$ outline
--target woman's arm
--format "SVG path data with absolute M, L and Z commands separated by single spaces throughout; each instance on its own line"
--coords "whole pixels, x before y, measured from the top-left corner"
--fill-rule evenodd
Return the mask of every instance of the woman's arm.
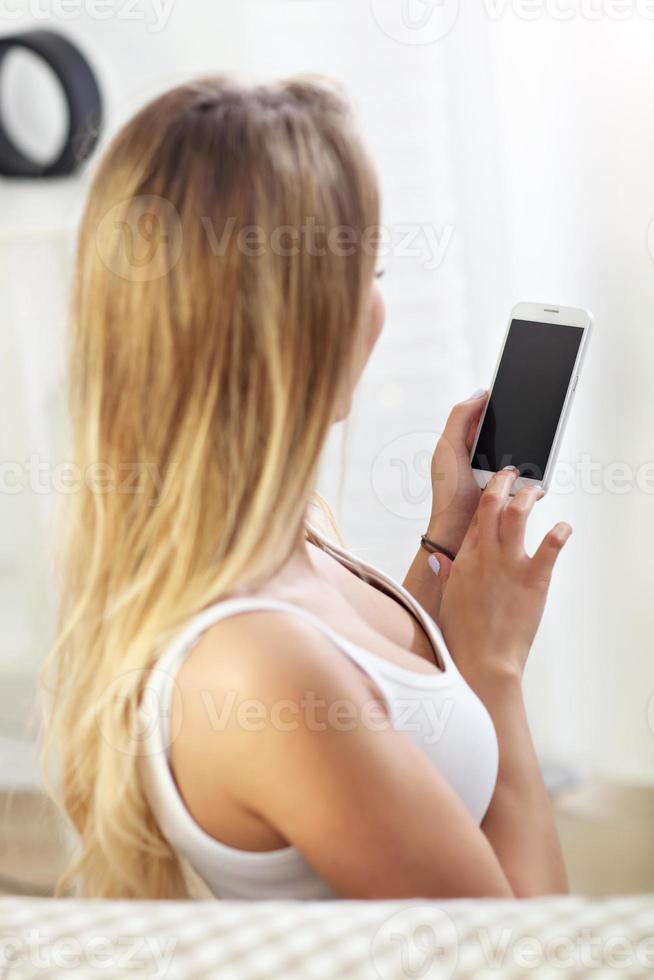
M 515 894 L 565 894 L 568 890 L 565 867 L 553 815 L 552 806 L 544 784 L 528 726 L 520 678 L 508 676 L 483 677 L 479 675 L 473 679 L 474 689 L 491 714 L 499 742 L 499 773 L 494 795 L 482 825 L 483 830 L 500 862 Z
M 452 569 L 452 562 L 442 554 L 437 555 L 439 569 L 430 566 L 428 552 L 419 548 L 403 584 L 446 632 L 446 638 L 462 672 L 491 714 L 499 741 L 500 763 L 497 787 L 483 827 L 516 893 L 537 889 L 554 892 L 567 891 L 565 870 L 551 807 L 532 742 L 525 711 L 521 685 L 522 670 L 531 641 L 525 646 L 510 670 L 505 662 L 488 671 L 485 667 L 486 657 L 478 651 L 470 663 L 464 620 L 474 624 L 487 615 L 488 637 L 499 607 L 493 600 L 497 578 L 487 586 L 474 585 L 468 603 L 461 603 L 459 580 L 469 572 L 469 563 L 455 562 L 454 587 L 445 603 L 445 623 L 442 617 L 442 601 Z M 456 554 L 462 547 L 468 530 L 475 541 L 476 529 L 469 529 L 482 496 L 473 476 L 469 456 L 485 398 L 473 398 L 454 407 L 432 461 L 433 505 L 427 535 Z M 517 536 L 516 557 L 527 559 L 519 535 L 536 496 L 509 511 L 509 524 L 514 520 Z M 545 563 L 535 593 L 526 596 L 524 609 L 531 610 L 536 602 L 536 622 L 540 619 L 539 604 L 548 584 L 551 568 Z M 570 530 L 561 525 L 543 546 L 553 563 Z M 506 494 L 501 493 L 494 518 L 499 521 L 507 504 Z M 491 600 L 484 613 L 478 594 L 481 587 Z M 502 601 L 513 594 L 507 586 Z M 500 636 L 496 640 L 499 650 L 505 642 Z M 469 578 L 474 584 L 476 568 Z M 511 483 L 514 477 L 499 477 Z M 513 613 L 507 610 L 508 623 Z
M 451 564 L 450 560 L 440 553 L 432 557 L 424 548 L 419 547 L 412 563 L 404 579 L 403 586 L 420 604 L 432 618 L 435 622 L 439 622 L 443 590 Z
M 432 495 L 432 509 L 426 532 L 428 537 L 455 554 L 459 550 L 479 502 L 481 491 L 474 478 L 470 464 L 470 452 L 479 421 L 487 399 L 487 392 L 479 391 L 469 399 L 456 405 L 450 413 L 444 431 L 436 446 L 431 465 Z M 440 578 L 428 564 L 429 554 L 420 546 L 404 581 L 404 586 L 438 623 L 442 593 L 442 583 L 451 563 L 443 554 L 437 556 L 444 574 Z
M 518 472 L 514 470 L 497 474 L 490 482 L 458 556 L 450 568 L 441 606 L 441 624 L 447 644 L 461 672 L 486 706 L 493 720 L 499 741 L 500 764 L 496 790 L 482 826 L 516 894 L 558 893 L 567 891 L 566 875 L 552 810 L 530 736 L 521 689 L 523 670 L 543 612 L 554 563 L 572 532 L 568 525 L 559 524 L 547 535 L 532 559 L 525 553 L 524 542 L 527 519 L 536 501 L 543 495 L 540 489 L 523 490 L 513 498 L 508 497 Z
M 368 678 L 310 624 L 278 612 L 255 612 L 221 621 L 207 633 L 187 659 L 177 677 L 178 698 L 173 703 L 172 729 L 178 733 L 172 745 L 172 763 L 177 785 L 192 816 L 209 835 L 241 849 L 278 848 L 291 843 L 338 896 L 351 899 L 513 897 L 507 875 L 487 838 L 456 794 L 407 734 L 395 729 Z
M 492 717 L 499 743 L 499 772 L 495 792 L 482 826 L 516 894 L 563 893 L 568 889 L 565 868 L 549 799 L 535 752 L 525 710 L 520 669 L 498 665 L 487 671 L 482 664 L 469 664 L 462 652 L 458 631 L 449 629 L 448 615 L 479 616 L 479 606 L 454 613 L 457 601 L 453 595 L 450 604 L 445 603 L 446 623 L 446 639 L 461 671 Z M 440 555 L 441 573 L 438 577 L 428 565 L 428 554 L 421 548 L 408 573 L 405 586 L 422 604 L 434 619 L 439 619 L 443 590 L 453 564 Z

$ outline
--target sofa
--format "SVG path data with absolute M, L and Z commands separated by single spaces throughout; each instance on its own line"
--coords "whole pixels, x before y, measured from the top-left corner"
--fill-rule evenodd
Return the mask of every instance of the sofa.
M 14 980 L 41 977 L 107 978 L 148 977 L 157 980 L 217 978 L 221 980 L 424 980 L 507 977 L 561 978 L 654 977 L 654 895 L 593 900 L 580 897 L 551 897 L 535 900 L 296 902 L 141 902 L 0 897 L 0 978 Z

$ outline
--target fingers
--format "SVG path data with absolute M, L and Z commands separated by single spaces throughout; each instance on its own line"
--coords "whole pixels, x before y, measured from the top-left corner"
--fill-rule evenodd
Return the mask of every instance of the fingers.
M 518 470 L 513 467 L 497 472 L 491 479 L 487 485 L 480 501 L 477 514 L 479 542 L 482 546 L 496 547 L 500 540 L 500 519 L 509 498 L 511 490 L 518 475 Z
M 567 523 L 559 523 L 546 535 L 530 562 L 530 569 L 529 573 L 533 580 L 543 584 L 549 584 L 554 566 L 562 550 L 572 533 L 572 529 Z
M 457 453 L 464 454 L 470 451 L 471 445 L 471 431 L 473 439 L 478 422 L 487 400 L 488 394 L 485 390 L 479 395 L 456 404 L 450 413 L 445 427 L 444 434 Z
M 516 553 L 525 554 L 524 545 L 527 521 L 530 514 L 536 502 L 544 497 L 544 491 L 540 486 L 524 488 L 506 505 L 500 519 L 500 537 L 503 545 Z

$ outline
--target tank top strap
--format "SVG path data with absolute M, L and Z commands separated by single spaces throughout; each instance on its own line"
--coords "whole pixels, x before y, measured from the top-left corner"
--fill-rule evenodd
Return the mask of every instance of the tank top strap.
M 457 677 L 459 673 L 440 629 L 434 620 L 413 596 L 401 585 L 379 569 L 327 538 L 312 524 L 305 522 L 306 526 L 317 539 L 325 550 L 365 581 L 392 594 L 396 598 L 417 618 L 427 633 L 437 658 L 441 658 L 441 670 Z
M 299 606 L 280 600 L 245 596 L 222 600 L 202 610 L 180 631 L 166 647 L 151 669 L 145 688 L 141 713 L 147 712 L 146 702 L 149 697 L 154 712 L 160 721 L 169 717 L 176 676 L 186 658 L 205 632 L 218 622 L 229 617 L 257 611 L 278 611 L 297 616 L 312 625 L 328 639 L 373 682 L 389 713 L 393 718 L 393 697 L 387 681 L 377 669 L 372 656 L 337 633 L 315 615 Z M 157 739 L 159 748 L 165 748 L 166 738 L 163 743 Z

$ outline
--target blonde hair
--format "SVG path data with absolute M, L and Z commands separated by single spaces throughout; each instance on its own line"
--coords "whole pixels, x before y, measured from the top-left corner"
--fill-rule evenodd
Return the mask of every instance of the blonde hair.
M 283 563 L 301 534 L 321 451 L 341 400 L 348 396 L 376 261 L 367 232 L 379 222 L 375 176 L 340 95 L 327 84 L 307 79 L 250 88 L 219 77 L 179 87 L 146 106 L 113 140 L 95 177 L 81 226 L 71 328 L 70 373 L 73 458 L 87 478 L 68 504 L 58 638 L 42 672 L 49 699 L 46 756 L 54 751 L 58 769 L 58 796 L 76 832 L 78 850 L 57 888 L 95 897 L 182 897 L 188 894 L 181 865 L 150 813 L 139 776 L 138 753 L 133 750 L 139 700 L 146 674 L 169 639 L 190 616 L 236 588 L 263 582 Z

